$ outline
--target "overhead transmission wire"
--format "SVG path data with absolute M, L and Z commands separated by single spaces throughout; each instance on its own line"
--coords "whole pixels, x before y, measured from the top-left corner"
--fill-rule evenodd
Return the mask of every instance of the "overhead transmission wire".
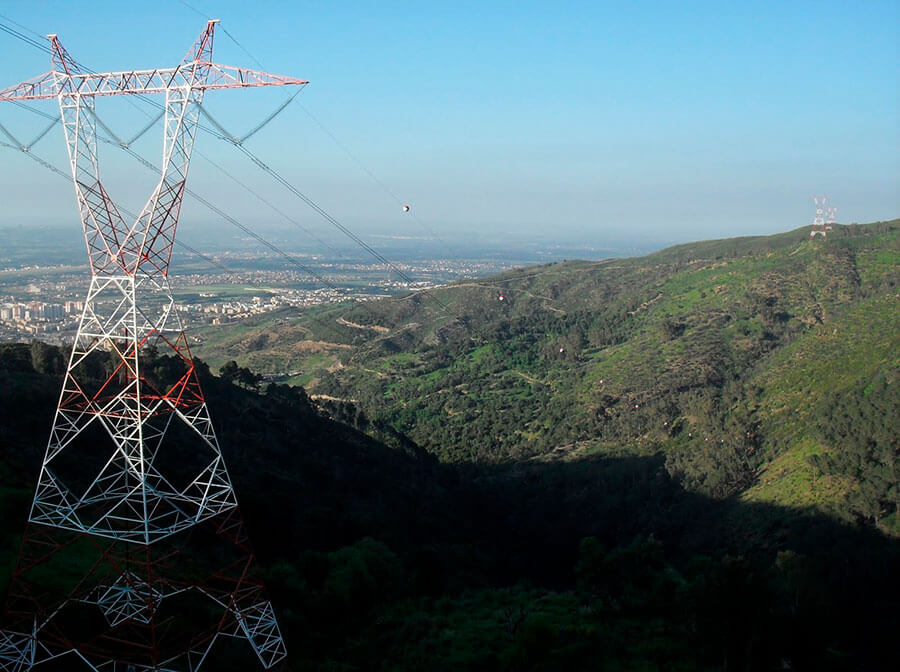
M 351 231 L 305 195 L 285 180 L 247 148 L 242 143 L 260 130 L 271 121 L 296 97 L 299 91 L 279 106 L 259 124 L 241 138 L 237 138 L 230 133 L 206 111 L 202 105 L 199 106 L 202 113 L 218 130 L 213 130 L 199 123 L 200 129 L 237 147 L 260 168 L 274 177 L 314 210 L 382 263 L 390 268 L 408 284 L 414 284 L 413 280 L 395 265 L 377 252 Z M 94 113 L 94 117 L 115 140 L 116 144 L 127 150 L 132 143 L 146 132 L 165 111 L 165 107 L 154 100 L 138 96 L 146 103 L 160 110 L 160 115 L 138 133 L 132 140 L 125 142 L 120 139 Z M 281 211 L 206 156 L 200 155 L 231 179 L 253 193 L 258 198 L 319 242 L 335 252 L 336 250 L 319 239 L 297 222 Z M 52 49 L 0 23 L 0 28 L 46 53 L 50 54 Z M 262 67 L 258 60 L 222 27 L 223 31 L 253 60 Z M 181 3 L 198 13 L 203 14 L 187 3 Z M 81 63 L 75 63 L 88 72 L 93 72 Z M 18 103 L 27 109 L 33 108 Z
M 317 117 L 301 102 L 295 103 L 318 127 L 326 135 L 340 148 L 345 155 L 391 198 L 400 206 L 407 204 L 383 181 L 376 175 Z M 261 70 L 265 70 L 263 63 L 231 34 L 223 25 L 222 30 L 228 38 L 252 60 Z M 447 248 L 447 244 L 430 225 L 420 219 L 414 210 L 410 209 L 409 213 L 415 221 L 435 239 Z M 183 0 L 179 0 L 180 3 L 197 13 L 206 16 L 201 12 Z M 292 98 L 284 103 L 285 108 Z
M 323 218 L 397 275 L 409 285 L 414 285 L 415 281 L 395 264 L 374 249 L 357 235 L 268 165 L 219 124 L 214 122 L 223 131 L 219 132 L 198 123 L 200 129 L 236 147 L 259 168 L 281 184 Z M 264 246 L 300 268 L 327 286 L 342 294 L 341 289 L 226 213 L 187 187 L 186 192 L 208 208 Z M 121 140 L 104 140 L 110 144 L 121 148 L 147 167 L 158 172 L 156 167 L 137 153 Z M 22 40 L 46 53 L 52 53 L 50 48 L 0 23 L 0 27 L 18 39 Z M 456 319 L 463 320 L 461 316 L 452 311 L 448 305 L 425 288 L 417 292 L 426 296 L 439 306 L 443 312 Z M 283 104 L 249 135 L 254 134 L 287 106 Z M 164 105 L 140 95 L 142 101 L 164 111 Z M 379 317 L 363 302 L 356 302 L 373 315 Z M 262 200 L 267 201 L 248 186 L 241 185 Z M 224 32 L 242 49 L 246 51 L 224 28 Z M 210 120 L 211 115 L 200 105 L 205 117 Z M 86 71 L 92 72 L 82 64 L 75 62 Z M 135 137 L 140 137 L 152 124 Z M 18 103 L 27 109 L 36 110 Z M 109 128 L 103 123 L 104 131 Z M 203 158 L 216 165 L 207 157 Z M 257 58 L 249 56 L 258 63 Z M 231 175 L 232 180 L 240 182 Z M 217 166 L 224 173 L 228 172 Z
M 30 146 L 15 145 L 0 141 L 0 146 L 17 151 L 25 155 L 40 165 L 63 178 L 69 183 L 72 176 L 61 169 L 30 151 Z M 192 254 L 202 259 L 212 265 L 228 273 L 232 273 L 234 271 L 217 260 L 199 251 L 180 240 L 176 240 L 175 243 Z M 119 207 L 119 211 L 123 213 L 131 219 L 136 219 L 136 215 L 123 207 Z
M 236 138 L 213 119 L 201 104 L 200 109 L 222 132 L 217 132 L 199 123 L 200 129 L 235 146 L 263 171 L 271 176 L 326 220 L 395 273 L 409 285 L 414 285 L 413 279 L 369 245 L 244 146 L 243 142 L 254 135 L 270 122 L 296 98 L 298 91 L 242 138 Z M 190 189 L 186 189 L 187 193 L 247 235 L 340 294 L 344 291 L 309 268 Z M 337 146 L 377 184 L 399 204 L 403 203 L 389 187 L 379 179 L 304 106 L 298 103 L 303 110 Z M 339 252 L 313 234 L 250 187 L 239 180 L 206 155 L 196 153 L 262 202 L 339 256 Z M 119 147 L 156 172 L 156 168 L 131 149 L 130 145 L 150 129 L 165 113 L 165 106 L 140 94 L 137 99 L 160 110 L 156 116 L 129 141 L 124 142 L 120 139 L 108 143 Z M 48 54 L 52 52 L 48 46 L 0 23 L 0 30 Z M 445 314 L 466 324 L 464 316 L 458 314 L 426 288 L 418 291 L 438 305 Z M 263 70 L 262 64 L 222 25 L 223 32 Z M 12 148 L 27 154 L 39 163 L 57 172 L 55 167 L 30 153 L 14 139 L 21 146 Z M 182 242 L 175 241 L 182 247 L 220 267 L 225 267 Z M 444 241 L 413 212 L 413 218 L 436 239 L 446 246 Z M 364 302 L 350 296 L 350 300 L 362 307 L 375 318 L 381 317 Z M 311 316 L 312 320 L 339 336 L 343 336 L 331 325 Z M 39 34 L 0 14 L 5 19 L 41 38 Z M 51 130 L 55 123 L 46 128 L 31 144 L 37 142 Z M 203 14 L 184 1 L 180 0 L 182 4 L 201 15 Z M 132 105 L 148 116 L 152 115 L 129 100 Z M 488 340 L 476 327 L 466 326 Z M 77 61 L 76 65 L 89 72 L 94 72 Z
M 344 290 L 299 261 L 192 190 L 186 187 L 186 192 L 193 198 L 268 249 L 282 257 L 290 263 L 314 278 L 320 283 L 330 288 L 339 295 L 346 295 Z M 159 169 L 131 148 L 130 144 L 152 127 L 159 115 L 129 142 L 124 142 L 92 111 L 94 118 L 105 132 L 109 133 L 116 140 L 111 140 L 98 136 L 101 141 L 118 147 L 125 151 L 147 168 L 159 174 Z M 67 173 L 29 151 L 30 146 L 26 147 L 12 135 L 7 134 L 16 144 L 16 146 L 0 141 L 0 145 L 19 151 L 49 170 L 69 181 L 70 177 Z M 177 239 L 175 243 L 227 272 L 234 272 L 222 264 Z M 345 336 L 334 325 L 310 314 L 308 318 L 341 340 Z M 20 107 L 40 116 L 53 120 L 53 126 L 59 121 L 58 117 L 49 114 L 18 101 L 11 101 Z M 20 37 L 45 53 L 50 53 L 50 48 L 38 42 Z M 244 187 L 252 192 L 251 188 L 241 183 L 210 159 L 206 159 Z M 363 307 L 374 316 L 378 317 L 370 307 L 350 296 L 351 300 Z M 127 216 L 136 219 L 134 214 L 122 209 Z M 164 114 L 166 108 L 157 104 Z M 45 135 L 45 131 L 31 145 Z M 144 100 L 149 103 L 156 104 L 151 100 Z M 269 121 L 276 116 L 270 114 Z M 78 65 L 87 70 L 83 65 Z M 266 202 L 261 196 L 256 195 Z
M 0 141 L 0 146 L 17 151 L 25 155 L 43 167 L 69 181 L 71 176 L 48 161 L 31 152 L 32 147 L 45 137 L 49 131 L 57 125 L 60 121 L 59 117 L 47 114 L 24 104 L 19 101 L 10 101 L 26 110 L 52 120 L 50 124 L 29 143 L 25 144 L 18 140 L 4 125 L 0 124 L 0 131 L 15 144 Z M 232 272 L 231 270 L 215 259 L 206 255 L 180 240 L 176 240 L 175 243 L 189 252 L 226 272 Z M 124 208 L 119 210 L 132 219 L 136 219 L 136 215 Z M 141 134 L 146 132 L 146 128 Z
M 296 106 L 300 108 L 344 153 L 355 164 L 378 186 L 399 205 L 406 207 L 404 201 L 385 183 L 380 179 L 317 117 L 301 102 L 297 102 Z M 201 106 L 201 110 L 210 122 L 221 131 L 220 139 L 228 141 L 238 146 L 268 122 L 269 117 L 249 134 L 240 139 L 236 139 Z M 264 64 L 229 32 L 225 26 L 219 26 L 225 35 L 255 63 L 261 70 L 265 70 Z M 415 221 L 449 251 L 449 246 L 429 224 L 420 219 L 414 209 L 408 210 Z M 178 0 L 178 2 L 204 18 L 210 18 L 205 14 L 184 0 Z M 272 118 L 282 111 L 297 95 L 298 91 L 271 115 Z M 255 158 L 250 157 L 253 162 L 263 168 Z M 487 285 L 477 282 L 473 284 L 487 287 Z M 306 201 L 305 196 L 301 196 L 302 200 Z M 318 212 L 318 206 L 313 206 Z M 513 288 L 508 288 L 503 291 L 508 291 Z
M 346 295 L 345 290 L 304 264 L 239 221 L 191 189 L 186 187 L 185 191 L 193 198 L 235 227 L 313 278 L 319 283 L 333 290 L 339 295 Z M 91 110 L 91 114 L 101 129 L 112 137 L 108 138 L 98 134 L 98 139 L 106 144 L 118 147 L 147 168 L 157 174 L 161 171 L 151 162 L 139 154 L 127 143 L 121 140 L 103 120 L 97 115 L 95 110 Z M 41 165 L 67 180 L 71 179 L 67 173 L 32 153 L 10 134 L 17 146 L 0 141 L 0 145 L 22 152 Z M 235 272 L 176 238 L 176 244 L 204 259 L 213 265 L 230 273 Z M 56 117 L 18 101 L 10 101 L 22 108 L 37 115 L 58 121 Z M 313 321 L 339 337 L 343 336 L 336 328 L 320 319 L 310 316 Z M 374 316 L 378 317 L 365 303 L 359 302 L 355 297 L 347 296 L 351 300 L 367 309 Z M 125 210 L 120 210 L 134 220 L 136 215 Z M 251 189 L 239 182 L 244 188 Z
M 165 113 L 165 107 L 151 100 L 144 98 L 144 102 L 149 103 L 160 109 L 159 113 L 135 135 L 127 141 L 122 140 L 99 117 L 93 110 L 93 119 L 116 141 L 108 143 L 120 147 L 148 167 L 158 172 L 158 169 L 131 149 L 131 145 L 152 128 Z M 22 108 L 51 120 L 51 124 L 34 140 L 27 145 L 21 142 L 0 123 L 0 131 L 16 145 L 2 144 L 8 148 L 15 149 L 27 154 L 30 147 L 44 137 L 59 121 L 59 117 L 45 113 L 19 101 L 10 101 Z M 203 158 L 211 163 L 224 174 L 249 191 L 280 214 L 302 229 L 309 235 L 333 251 L 334 249 L 302 226 L 209 158 L 197 152 Z M 31 38 L 0 23 L 0 29 L 49 55 L 52 50 L 45 44 Z M 246 139 L 256 133 L 282 111 L 296 95 L 296 93 L 242 138 Z M 35 160 L 45 167 L 69 179 L 66 173 L 38 157 L 28 154 Z M 223 212 L 195 193 L 188 189 L 189 194 L 221 216 Z M 272 250 L 275 246 L 253 232 L 241 229 Z M 319 281 L 325 280 L 304 266 L 303 268 Z M 26 30 L 28 29 L 5 16 L 0 17 Z M 77 65 L 87 71 L 92 72 L 89 68 L 76 61 Z M 290 256 L 281 250 L 276 248 L 278 253 L 284 256 Z M 187 249 L 186 245 L 176 241 L 180 244 Z M 329 286 L 336 289 L 334 285 Z
M 261 169 L 269 174 L 330 223 L 335 226 L 383 264 L 392 270 L 408 284 L 412 285 L 414 281 L 403 273 L 400 269 L 377 252 L 305 195 L 284 180 L 271 168 L 243 146 L 243 142 L 257 132 L 297 97 L 299 91 L 287 100 L 260 124 L 242 138 L 236 138 L 207 112 L 201 104 L 200 108 L 204 115 L 220 132 L 218 137 L 235 145 Z M 400 206 L 407 207 L 402 199 L 380 179 L 328 129 L 305 105 L 296 103 L 312 121 L 376 184 Z M 220 24 L 221 31 L 262 70 L 266 70 L 264 64 L 231 34 L 225 26 Z M 434 238 L 447 248 L 447 243 L 436 233 L 432 227 L 421 220 L 415 212 L 410 209 L 414 220 Z M 178 0 L 178 2 L 195 13 L 208 20 L 209 16 L 185 0 Z M 428 296 L 439 302 L 446 311 L 447 306 L 425 290 L 420 290 Z M 217 166 L 224 174 L 229 175 L 224 170 Z
M 300 229 L 311 238 L 337 256 L 343 256 L 338 250 L 317 236 L 310 230 L 237 178 L 215 161 L 198 150 L 194 150 L 195 154 L 212 165 L 224 175 L 247 191 L 287 221 Z M 135 104 L 129 96 L 125 99 L 149 118 L 150 122 L 127 141 L 121 139 L 95 114 L 95 118 L 118 144 L 121 148 L 128 148 L 154 126 L 165 113 L 165 107 L 157 102 L 139 93 L 137 98 L 142 102 L 159 110 L 155 116 Z M 211 121 L 222 131 L 218 134 L 201 124 L 198 125 L 204 131 L 220 138 L 223 134 L 231 143 L 242 143 L 254 135 L 269 123 L 289 105 L 302 90 L 302 86 L 298 91 L 288 98 L 258 124 L 240 138 L 236 138 L 210 117 Z M 9 29 L 10 34 L 47 54 L 51 54 L 52 50 L 44 43 L 31 39 L 19 32 Z M 44 114 L 18 101 L 11 101 L 33 113 Z M 76 59 L 75 64 L 90 74 L 95 72 Z M 36 32 L 29 30 L 20 24 L 15 25 L 39 37 Z M 42 115 L 57 122 L 60 118 L 49 115 Z M 230 34 L 225 31 L 240 48 L 247 52 Z M 7 17 L 0 15 L 0 18 L 16 23 Z M 11 136 L 7 134 L 15 143 L 21 144 Z M 191 6 L 192 11 L 200 12 Z M 0 28 L 6 28 L 1 22 Z M 49 132 L 51 126 L 44 132 Z
M 363 240 L 354 232 L 320 206 L 257 156 L 257 155 L 237 140 L 200 105 L 205 117 L 219 129 L 222 133 L 212 133 L 223 140 L 230 142 L 249 158 L 255 165 L 273 178 L 322 217 L 399 277 L 410 286 L 414 285 L 414 280 L 396 265 Z M 399 204 L 403 206 L 403 201 L 382 181 L 376 176 L 308 110 L 299 102 L 301 108 L 368 176 Z M 418 291 L 437 304 L 443 312 L 457 319 L 463 319 L 460 315 L 454 313 L 446 303 L 426 289 L 422 289 Z M 222 26 L 222 30 L 259 68 L 264 69 L 263 64 Z M 426 225 L 413 213 L 415 221 L 446 247 L 446 244 L 430 227 Z M 184 0 L 179 0 L 182 4 L 198 13 L 203 14 Z
M 413 286 L 415 281 L 395 264 L 375 249 L 295 186 L 243 144 L 243 139 L 239 139 L 229 132 L 200 104 L 199 107 L 205 118 L 213 124 L 217 131 L 202 127 L 205 131 L 233 145 L 255 164 L 260 169 L 278 182 L 334 227 L 340 231 L 382 264 L 391 270 L 408 285 Z M 261 68 L 265 66 L 233 37 L 223 26 L 222 31 Z M 354 159 L 359 165 L 399 203 L 403 204 L 398 197 L 360 162 Z M 425 289 L 418 291 L 436 302 L 446 312 L 450 312 L 449 306 Z M 323 130 L 352 157 L 349 151 L 321 123 L 316 120 Z M 188 3 L 180 0 L 182 4 L 199 13 L 203 14 Z M 293 97 L 276 110 L 276 114 L 286 107 Z M 256 128 L 250 134 L 257 132 Z
M 297 188 L 264 162 L 254 153 L 248 149 L 219 123 L 200 105 L 201 113 L 221 132 L 212 134 L 234 145 L 256 165 L 287 189 L 332 225 L 410 285 L 414 284 L 414 280 L 389 260 L 378 252 L 352 231 Z M 314 115 L 300 102 L 296 103 L 342 151 L 398 204 L 403 206 L 403 201 L 382 181 L 373 173 Z M 458 319 L 463 318 L 451 310 L 448 305 L 426 289 L 418 291 L 438 304 L 442 311 Z M 252 60 L 263 70 L 263 64 L 231 35 L 223 26 L 222 29 L 226 35 Z M 422 228 L 427 229 L 431 236 L 447 247 L 446 242 L 441 239 L 431 227 L 426 224 L 413 212 L 413 218 Z M 199 14 L 200 12 L 182 0 L 178 0 Z M 203 129 L 209 133 L 211 129 Z
M 192 196 L 247 234 L 268 248 L 284 257 L 293 264 L 298 266 L 306 273 L 310 274 L 323 284 L 330 287 L 339 293 L 344 293 L 341 289 L 329 281 L 305 266 L 299 263 L 292 257 L 239 222 L 222 211 L 205 199 L 191 192 Z M 71 181 L 71 176 L 63 170 L 33 153 L 26 150 L 19 146 L 0 141 L 0 146 L 21 152 L 39 164 L 67 181 Z M 236 272 L 217 260 L 208 256 L 182 241 L 176 239 L 175 244 L 227 273 Z M 310 320 L 339 337 L 343 336 L 333 325 L 314 316 L 308 316 Z M 155 167 L 132 150 L 128 149 L 141 163 L 156 171 Z M 119 207 L 119 211 L 132 219 L 136 219 L 136 215 L 125 208 Z M 37 110 L 31 110 L 39 114 L 45 114 Z M 109 141 L 101 137 L 104 142 Z
M 291 264 L 313 278 L 322 285 L 327 287 L 339 295 L 345 297 L 364 309 L 375 318 L 381 317 L 371 307 L 356 297 L 347 294 L 346 290 L 313 269 L 262 236 L 190 188 L 185 186 L 185 192 L 190 196 L 227 222 Z M 159 169 L 151 162 L 129 147 L 124 147 L 110 139 L 98 136 L 101 141 L 114 146 L 118 146 L 140 163 L 155 173 L 159 173 Z M 334 326 L 310 315 L 313 321 L 340 337 L 344 336 Z
M 277 254 L 312 277 L 318 282 L 340 294 L 344 294 L 344 290 L 326 277 L 317 272 L 260 235 L 220 208 L 190 188 L 185 186 L 185 192 L 220 217 L 273 252 Z M 121 141 L 105 122 L 101 120 L 94 110 L 89 111 L 100 128 L 106 132 L 110 137 L 98 135 L 98 139 L 106 144 L 118 147 L 147 168 L 155 173 L 160 174 L 160 168 L 134 150 L 134 149 Z M 252 192 L 251 188 L 238 181 L 243 186 Z M 226 170 L 220 169 L 234 179 Z M 262 196 L 255 194 L 261 199 L 267 202 Z
M 48 54 L 51 50 L 44 44 L 0 22 L 0 31 L 4 32 L 32 46 L 47 52 Z M 8 18 L 0 14 L 0 17 L 24 29 L 24 27 Z M 33 31 L 27 31 L 33 33 Z
M 377 317 L 369 307 L 352 296 L 346 295 L 345 290 L 297 260 L 292 256 L 231 216 L 189 188 L 185 190 L 190 196 L 271 251 L 277 254 L 321 284 L 344 296 L 367 309 L 372 315 Z M 100 141 L 120 148 L 150 170 L 160 173 L 158 168 L 130 147 L 130 143 L 134 141 L 125 142 L 115 134 L 105 122 L 92 110 L 92 115 L 100 128 L 110 135 L 112 139 L 97 135 Z M 23 152 L 44 167 L 67 179 L 71 179 L 67 173 L 32 153 L 10 134 L 16 146 L 0 141 L 0 145 Z M 177 239 L 177 244 L 227 272 L 234 272 L 221 264 Z M 49 114 L 18 101 L 9 101 L 28 111 L 58 123 L 58 117 Z M 246 189 L 280 212 L 277 208 L 210 159 L 206 159 Z M 310 317 L 313 321 L 339 337 L 344 336 L 335 327 L 315 317 Z M 135 214 L 122 210 L 128 216 L 135 218 Z M 145 133 L 148 128 L 144 128 L 135 138 Z
M 36 37 L 32 38 L 4 24 L 0 23 L 0 31 L 4 32 L 51 56 L 52 51 L 46 43 L 46 37 L 0 13 L 0 18 L 11 23 Z M 95 72 L 83 64 L 73 59 L 76 65 L 89 73 Z M 128 103 L 137 109 L 141 109 L 132 101 L 128 99 Z M 144 110 L 140 110 L 144 113 L 147 114 Z
M 343 293 L 342 289 L 320 274 L 298 261 L 293 257 L 240 222 L 191 189 L 186 187 L 185 191 L 193 198 L 246 234 L 250 236 L 270 250 L 278 254 L 311 276 L 319 282 L 338 292 Z M 92 109 L 90 113 L 102 130 L 111 136 L 110 139 L 98 134 L 98 139 L 106 144 L 118 147 L 147 168 L 158 174 L 160 169 L 119 138 L 99 116 Z M 18 150 L 26 154 L 46 168 L 68 180 L 71 179 L 69 175 L 52 164 L 29 152 L 22 146 L 14 146 L 4 142 L 0 142 L 5 147 Z M 48 118 L 53 116 L 24 104 L 19 101 L 10 101 L 29 111 Z M 126 214 L 135 220 L 136 216 L 132 213 L 122 210 Z M 198 256 L 205 256 L 198 252 Z
M 286 107 L 296 94 L 291 98 L 242 139 L 237 138 L 226 129 L 199 103 L 199 107 L 205 118 L 213 124 L 216 130 L 199 123 L 200 129 L 236 147 L 260 169 L 278 182 L 334 227 L 344 234 L 383 265 L 392 271 L 412 288 L 415 284 L 415 280 L 324 209 L 256 155 L 243 144 L 243 140 L 254 134 Z M 443 312 L 457 319 L 462 317 L 453 312 L 447 304 L 426 289 L 421 289 L 417 291 L 437 304 Z M 222 26 L 223 32 L 256 63 L 263 68 L 261 63 Z M 146 102 L 157 107 L 163 107 L 155 101 L 147 99 Z M 201 13 L 186 2 L 181 3 L 196 12 Z M 195 197 L 194 193 L 187 189 L 188 193 Z M 224 174 L 228 172 L 217 166 Z M 242 186 L 255 193 L 250 187 Z M 266 202 L 260 195 L 254 195 Z M 240 182 L 231 176 L 236 181 Z
M 22 152 L 44 167 L 68 180 L 70 176 L 52 164 L 30 152 L 30 148 L 44 137 L 60 120 L 58 116 L 47 114 L 19 101 L 10 101 L 18 106 L 40 116 L 50 119 L 51 123 L 33 140 L 27 144 L 23 143 L 14 136 L 0 123 L 0 131 L 15 144 L 1 142 L 2 146 Z M 102 128 L 115 140 L 114 144 L 120 147 L 146 166 L 158 173 L 158 169 L 131 149 L 131 145 L 152 128 L 165 113 L 165 108 L 161 106 L 161 110 L 150 122 L 128 141 L 122 141 L 94 112 L 93 117 Z M 187 189 L 190 195 L 268 248 L 287 258 L 292 259 L 288 254 L 232 218 L 208 201 L 191 190 Z M 0 30 L 48 54 L 52 51 L 46 45 L 0 23 Z M 227 272 L 232 272 L 221 263 L 196 250 L 180 240 L 175 240 L 177 244 Z M 321 276 L 300 263 L 301 269 L 313 276 L 317 280 L 334 289 L 339 289 Z M 285 103 L 246 136 L 252 135 L 275 117 L 288 104 Z M 24 29 L 24 27 L 1 14 L 0 17 Z M 210 160 L 218 168 L 232 179 L 236 179 L 219 166 Z M 134 214 L 121 210 L 127 215 L 134 218 Z M 89 71 L 86 67 L 79 63 L 78 65 Z M 242 186 L 247 187 L 238 181 Z
M 332 215 L 295 186 L 277 171 L 267 164 L 244 145 L 236 142 L 230 138 L 230 134 L 206 130 L 220 139 L 228 142 L 234 146 L 262 171 L 271 177 L 323 218 L 327 222 L 337 229 L 383 265 L 392 271 L 401 279 L 412 287 L 416 283 L 413 278 L 366 242 L 362 238 Z M 417 292 L 427 297 L 435 303 L 447 314 L 457 319 L 462 318 L 453 312 L 447 304 L 427 289 L 421 289 Z M 210 118 L 207 110 L 203 115 Z M 204 110 L 201 103 L 200 108 Z

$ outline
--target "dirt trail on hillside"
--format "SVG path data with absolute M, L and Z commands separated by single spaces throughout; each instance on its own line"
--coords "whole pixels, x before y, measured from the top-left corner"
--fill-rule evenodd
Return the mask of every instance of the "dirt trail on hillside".
M 372 330 L 381 333 L 386 333 L 390 331 L 389 328 L 378 325 L 363 325 L 349 321 L 342 317 L 338 317 L 335 321 L 339 324 L 353 328 L 365 330 Z

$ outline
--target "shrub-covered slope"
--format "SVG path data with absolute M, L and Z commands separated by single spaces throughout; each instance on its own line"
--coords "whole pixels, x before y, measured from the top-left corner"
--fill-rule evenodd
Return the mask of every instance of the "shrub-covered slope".
M 361 417 L 369 431 L 390 426 L 445 460 L 495 463 L 512 459 L 574 459 L 587 455 L 665 455 L 667 469 L 693 490 L 717 497 L 739 494 L 748 500 L 816 508 L 851 520 L 862 519 L 894 533 L 897 529 L 897 457 L 900 331 L 900 221 L 836 227 L 825 239 L 809 239 L 808 228 L 777 235 L 702 242 L 674 247 L 640 258 L 551 264 L 369 304 L 318 309 L 298 318 L 285 314 L 234 333 L 206 334 L 207 344 L 199 350 L 267 371 L 292 372 L 338 414 Z
M 254 375 L 229 366 L 224 377 L 211 377 L 200 365 L 201 378 L 219 438 L 289 646 L 291 670 L 451 669 L 516 670 L 669 670 L 876 669 L 891 658 L 900 592 L 896 572 L 900 543 L 870 529 L 838 523 L 826 517 L 762 503 L 712 499 L 686 491 L 666 470 L 662 456 L 605 457 L 598 455 L 492 464 L 443 464 L 402 437 L 382 429 L 396 447 L 391 448 L 323 415 L 301 390 L 278 385 L 255 389 Z M 64 352 L 36 343 L 0 346 L 0 595 L 11 570 L 58 394 Z M 237 647 L 229 660 L 215 663 L 217 672 L 249 669 L 249 649 Z M 149 355 L 141 370 L 150 377 L 166 372 L 178 362 Z M 367 423 L 345 403 L 331 409 L 357 425 Z

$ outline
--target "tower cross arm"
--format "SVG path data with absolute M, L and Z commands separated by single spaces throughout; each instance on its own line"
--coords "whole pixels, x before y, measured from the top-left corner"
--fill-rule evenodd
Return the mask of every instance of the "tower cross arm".
M 290 77 L 208 62 L 193 62 L 172 68 L 101 73 L 86 73 L 64 74 L 53 71 L 4 90 L 0 91 L 0 102 L 10 100 L 31 100 L 56 98 L 61 92 L 86 96 L 109 96 L 114 95 L 163 93 L 172 88 L 216 89 L 269 86 L 306 85 L 308 81 Z
M 53 71 L 32 78 L 16 85 L 0 90 L 0 101 L 17 100 L 30 100 L 54 98 L 58 95 L 59 89 L 57 80 Z
M 217 89 L 268 86 L 298 85 L 302 86 L 308 84 L 308 81 L 286 76 L 273 74 L 232 66 L 214 63 L 198 63 L 197 67 L 208 68 L 205 82 L 195 84 L 195 88 L 208 89 Z

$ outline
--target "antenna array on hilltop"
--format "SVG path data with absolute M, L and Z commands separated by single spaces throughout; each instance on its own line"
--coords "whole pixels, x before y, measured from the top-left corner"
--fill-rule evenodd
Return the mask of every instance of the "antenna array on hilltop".
M 815 206 L 815 213 L 811 231 L 810 232 L 810 238 L 813 239 L 819 235 L 825 238 L 828 231 L 832 230 L 836 219 L 837 207 L 828 204 L 828 196 L 814 196 L 813 199 Z

